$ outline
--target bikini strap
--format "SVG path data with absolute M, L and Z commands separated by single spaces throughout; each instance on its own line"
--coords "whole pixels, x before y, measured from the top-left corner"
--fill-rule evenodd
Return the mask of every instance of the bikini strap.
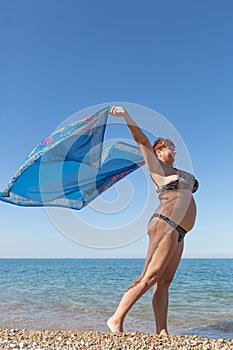
M 160 188 L 156 182 L 153 178 L 151 174 L 150 175 L 152 180 L 156 186 L 157 188 L 158 191 L 159 189 Z

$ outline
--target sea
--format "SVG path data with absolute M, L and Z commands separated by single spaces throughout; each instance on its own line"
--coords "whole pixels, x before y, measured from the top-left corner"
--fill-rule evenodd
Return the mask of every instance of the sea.
M 103 332 L 108 331 L 106 324 L 107 319 L 112 315 L 128 285 L 138 276 L 142 269 L 145 259 L 0 259 L 0 329 L 36 329 L 94 331 Z M 196 335 L 216 339 L 233 339 L 233 259 L 182 259 L 170 289 L 170 296 L 168 320 L 170 334 L 179 335 Z M 132 308 L 125 319 L 124 332 L 136 332 L 155 333 L 155 328 L 153 312 L 151 302 L 152 290 L 149 290 Z

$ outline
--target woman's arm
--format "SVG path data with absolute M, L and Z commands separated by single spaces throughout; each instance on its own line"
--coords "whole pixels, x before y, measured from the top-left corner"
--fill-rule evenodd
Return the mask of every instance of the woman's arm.
M 142 131 L 136 124 L 127 111 L 122 107 L 119 107 L 115 106 L 111 108 L 110 113 L 111 114 L 114 116 L 119 117 L 124 117 L 131 134 L 136 142 L 139 144 L 141 144 L 149 146 L 149 148 L 151 147 L 150 143 L 148 139 L 144 133 Z
M 137 143 L 140 148 L 145 161 L 145 163 L 148 169 L 151 173 L 156 173 L 160 174 L 161 172 L 161 167 L 159 162 L 156 156 L 148 138 L 147 137 L 137 125 L 126 110 L 123 107 L 119 106 L 113 106 L 110 111 L 110 114 L 117 117 L 124 117 L 125 120 L 132 136 Z

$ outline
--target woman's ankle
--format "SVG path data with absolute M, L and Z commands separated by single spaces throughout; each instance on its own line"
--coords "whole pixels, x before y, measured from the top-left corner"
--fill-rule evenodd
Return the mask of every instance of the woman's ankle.
M 114 315 L 112 316 L 108 319 L 107 324 L 112 333 L 119 332 L 123 332 L 123 322 L 119 321 L 119 319 L 117 319 Z
M 158 332 L 156 333 L 162 336 L 168 336 L 169 334 L 167 330 L 168 329 L 163 328 L 165 329 L 162 329 Z

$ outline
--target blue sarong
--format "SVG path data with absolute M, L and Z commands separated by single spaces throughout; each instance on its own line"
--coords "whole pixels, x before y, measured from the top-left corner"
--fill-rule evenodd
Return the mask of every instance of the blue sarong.
M 56 131 L 36 147 L 25 160 L 5 189 L 0 194 L 0 200 L 6 202 L 22 206 L 58 206 L 76 209 L 80 209 L 84 207 L 102 193 L 123 178 L 145 164 L 139 148 L 123 142 L 118 142 L 103 150 L 104 137 L 108 116 L 108 107 L 91 116 L 68 125 Z

